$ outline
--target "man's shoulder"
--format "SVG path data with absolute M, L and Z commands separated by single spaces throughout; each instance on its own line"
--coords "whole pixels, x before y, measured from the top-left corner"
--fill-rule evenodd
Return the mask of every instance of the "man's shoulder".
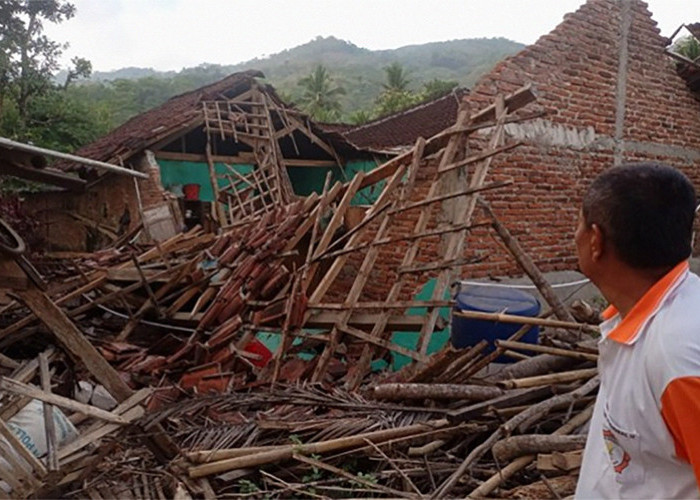
M 657 314 L 658 318 L 657 325 L 665 334 L 670 336 L 679 335 L 683 338 L 691 341 L 696 339 L 700 344 L 700 277 L 690 271 L 683 282 L 676 288 L 668 299 L 661 307 Z M 688 335 L 690 332 L 686 328 L 693 328 L 697 330 L 698 335 Z
M 645 353 L 644 357 L 647 373 L 654 373 L 658 378 L 659 388 L 663 388 L 672 379 L 685 376 L 700 376 L 700 278 L 691 273 L 662 306 L 650 324 L 646 333 L 648 337 L 645 341 Z

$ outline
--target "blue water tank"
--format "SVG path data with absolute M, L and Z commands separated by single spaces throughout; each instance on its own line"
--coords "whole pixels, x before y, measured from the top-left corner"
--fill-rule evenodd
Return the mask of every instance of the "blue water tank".
M 461 287 L 456 297 L 456 309 L 489 313 L 502 313 L 521 316 L 534 317 L 538 316 L 541 308 L 537 298 L 521 290 L 501 287 L 468 285 Z M 495 322 L 491 321 L 470 319 L 453 315 L 451 325 L 451 344 L 457 348 L 465 348 L 473 346 L 482 340 L 487 340 L 489 345 L 485 352 L 492 352 L 495 348 L 494 340 L 505 340 L 521 328 L 521 324 Z M 519 341 L 529 343 L 538 344 L 539 327 L 533 326 Z M 502 356 L 495 360 L 501 362 L 513 362 L 512 358 Z

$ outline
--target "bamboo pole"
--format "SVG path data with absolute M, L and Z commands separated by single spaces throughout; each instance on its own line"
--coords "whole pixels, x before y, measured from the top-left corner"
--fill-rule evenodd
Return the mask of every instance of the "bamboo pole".
M 515 473 L 529 465 L 536 457 L 535 455 L 527 455 L 518 458 L 509 464 L 487 480 L 469 494 L 467 498 L 481 498 L 486 497 L 503 482 L 510 478 Z M 554 432 L 555 435 L 564 435 L 568 434 L 585 423 L 591 417 L 594 406 L 590 405 L 588 408 L 572 418 L 566 423 Z
M 190 467 L 187 472 L 191 478 L 197 478 L 243 468 L 254 467 L 287 460 L 293 458 L 294 454 L 321 454 L 365 445 L 367 440 L 377 443 L 422 432 L 436 428 L 448 426 L 447 420 L 442 419 L 408 426 L 371 432 L 314 443 L 289 445 L 240 457 L 225 459 L 217 459 L 225 455 L 230 450 L 222 450 L 212 453 L 210 460 L 218 460 L 204 464 Z
M 592 377 L 596 375 L 598 371 L 597 367 L 589 369 L 583 369 L 538 376 L 519 379 L 507 380 L 501 381 L 496 384 L 503 389 L 514 389 L 556 384 L 560 383 L 571 382 Z
M 378 399 L 390 400 L 413 399 L 449 399 L 480 401 L 488 400 L 503 395 L 504 391 L 497 387 L 461 384 L 399 383 L 386 383 L 374 387 L 372 391 L 374 397 Z
M 531 344 L 520 342 L 496 340 L 494 344 L 510 349 L 523 350 L 569 357 L 584 361 L 597 361 L 599 355 L 559 348 L 535 344 Z
M 557 320 L 520 316 L 498 313 L 487 313 L 474 311 L 456 310 L 452 314 L 460 317 L 497 322 L 523 324 L 538 326 L 557 328 L 562 328 L 582 331 L 595 334 L 599 334 L 599 328 L 591 325 L 577 323 Z

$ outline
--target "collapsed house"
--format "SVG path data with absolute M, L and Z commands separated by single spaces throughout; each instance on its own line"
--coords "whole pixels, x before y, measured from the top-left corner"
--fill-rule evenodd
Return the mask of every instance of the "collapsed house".
M 452 95 L 441 104 L 458 107 L 452 123 L 428 137 L 417 137 L 382 164 L 337 181 L 328 163 L 319 190 L 293 198 L 274 145 L 243 128 L 267 102 L 256 87 L 225 102 L 235 108 L 219 116 L 204 105 L 204 158 L 180 138 L 181 150 L 164 152 L 206 167 L 212 186 L 212 217 L 221 230 L 210 233 L 197 224 L 187 231 L 148 240 L 117 238 L 110 248 L 39 267 L 50 280 L 44 291 L 29 279 L 2 306 L 0 337 L 0 450 L 0 494 L 104 498 L 260 496 L 484 497 L 494 494 L 516 498 L 562 497 L 572 493 L 585 437 L 579 429 L 590 418 L 597 385 L 595 326 L 573 316 L 552 291 L 537 267 L 563 265 L 569 256 L 542 257 L 549 247 L 565 248 L 569 221 L 552 220 L 550 208 L 573 218 L 581 188 L 595 172 L 626 158 L 663 158 L 689 168 L 695 164 L 693 128 L 684 139 L 655 129 L 644 141 L 630 121 L 640 103 L 637 77 L 624 72 L 602 77 L 600 107 L 619 119 L 601 117 L 597 108 L 583 107 L 582 94 L 560 95 L 574 69 L 545 50 L 571 39 L 609 41 L 612 53 L 581 50 L 578 71 L 597 88 L 587 72 L 604 73 L 620 61 L 647 76 L 661 68 L 670 81 L 652 79 L 651 84 L 677 89 L 669 102 L 677 117 L 694 112 L 685 83 L 671 70 L 646 7 L 639 1 L 591 0 L 547 37 L 501 65 L 458 103 Z M 455 277 L 479 275 L 492 266 L 495 274 L 516 267 L 530 276 L 550 307 L 529 317 L 455 309 L 448 290 Z M 518 325 L 504 340 L 458 349 L 445 344 L 449 316 Z M 238 171 L 228 154 L 219 180 L 214 165 L 214 138 L 223 138 L 217 149 L 248 141 L 255 162 L 249 171 Z M 25 429 L 17 419 L 26 408 L 45 422 L 36 433 L 45 445 L 34 455 L 17 438 Z M 533 324 L 543 328 L 539 344 L 522 342 Z M 494 373 L 492 363 L 504 355 L 518 361 Z M 357 196 L 372 187 L 376 198 L 358 208 Z M 61 418 L 63 434 L 51 429 L 52 414 Z M 545 73 L 534 87 L 529 81 L 538 68 Z M 593 119 L 583 132 L 571 123 Z M 649 56 L 643 63 L 630 60 L 632 54 Z M 623 41 L 640 41 L 638 53 Z M 371 150 L 389 151 L 376 142 Z
M 235 74 L 207 86 L 172 98 L 162 105 L 134 117 L 108 134 L 79 150 L 78 155 L 126 167 L 148 174 L 148 179 L 134 181 L 99 172 L 74 162 L 60 160 L 53 167 L 74 175 L 78 183 L 88 183 L 82 193 L 72 194 L 53 192 L 26 195 L 25 208 L 30 215 L 40 221 L 42 235 L 50 248 L 62 250 L 93 250 L 112 243 L 142 224 L 148 236 L 161 240 L 178 233 L 183 225 L 211 224 L 215 227 L 231 225 L 239 217 L 247 216 L 265 206 L 280 206 L 321 189 L 327 172 L 331 170 L 334 180 L 347 180 L 357 171 L 370 169 L 376 166 L 370 155 L 357 150 L 338 134 L 323 132 L 299 111 L 283 103 L 272 87 L 257 81 L 264 76 L 256 70 Z M 184 186 L 198 185 L 199 192 L 188 206 L 178 205 L 176 198 L 182 198 Z M 361 193 L 366 203 L 370 203 L 372 193 Z

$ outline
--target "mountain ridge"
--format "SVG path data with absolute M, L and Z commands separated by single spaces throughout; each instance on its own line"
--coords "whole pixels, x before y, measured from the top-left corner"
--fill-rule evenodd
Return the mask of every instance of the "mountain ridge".
M 459 86 L 470 87 L 500 60 L 521 50 L 525 45 L 502 38 L 460 39 L 409 45 L 395 49 L 371 50 L 337 38 L 320 36 L 306 43 L 268 56 L 230 65 L 203 63 L 197 66 L 184 68 L 179 71 L 158 71 L 151 68 L 128 67 L 106 72 L 95 71 L 90 79 L 76 85 L 74 91 L 93 101 L 103 99 L 121 103 L 112 110 L 114 124 L 118 124 L 137 113 L 159 104 L 173 96 L 206 85 L 233 73 L 250 69 L 261 70 L 265 75 L 265 80 L 274 86 L 284 99 L 291 103 L 298 101 L 303 92 L 297 81 L 309 74 L 320 63 L 326 67 L 335 84 L 343 87 L 347 93 L 339 98 L 343 111 L 343 118 L 347 118 L 353 112 L 372 108 L 385 80 L 384 67 L 397 62 L 407 70 L 410 90 L 420 91 L 423 84 L 435 79 L 456 82 Z

